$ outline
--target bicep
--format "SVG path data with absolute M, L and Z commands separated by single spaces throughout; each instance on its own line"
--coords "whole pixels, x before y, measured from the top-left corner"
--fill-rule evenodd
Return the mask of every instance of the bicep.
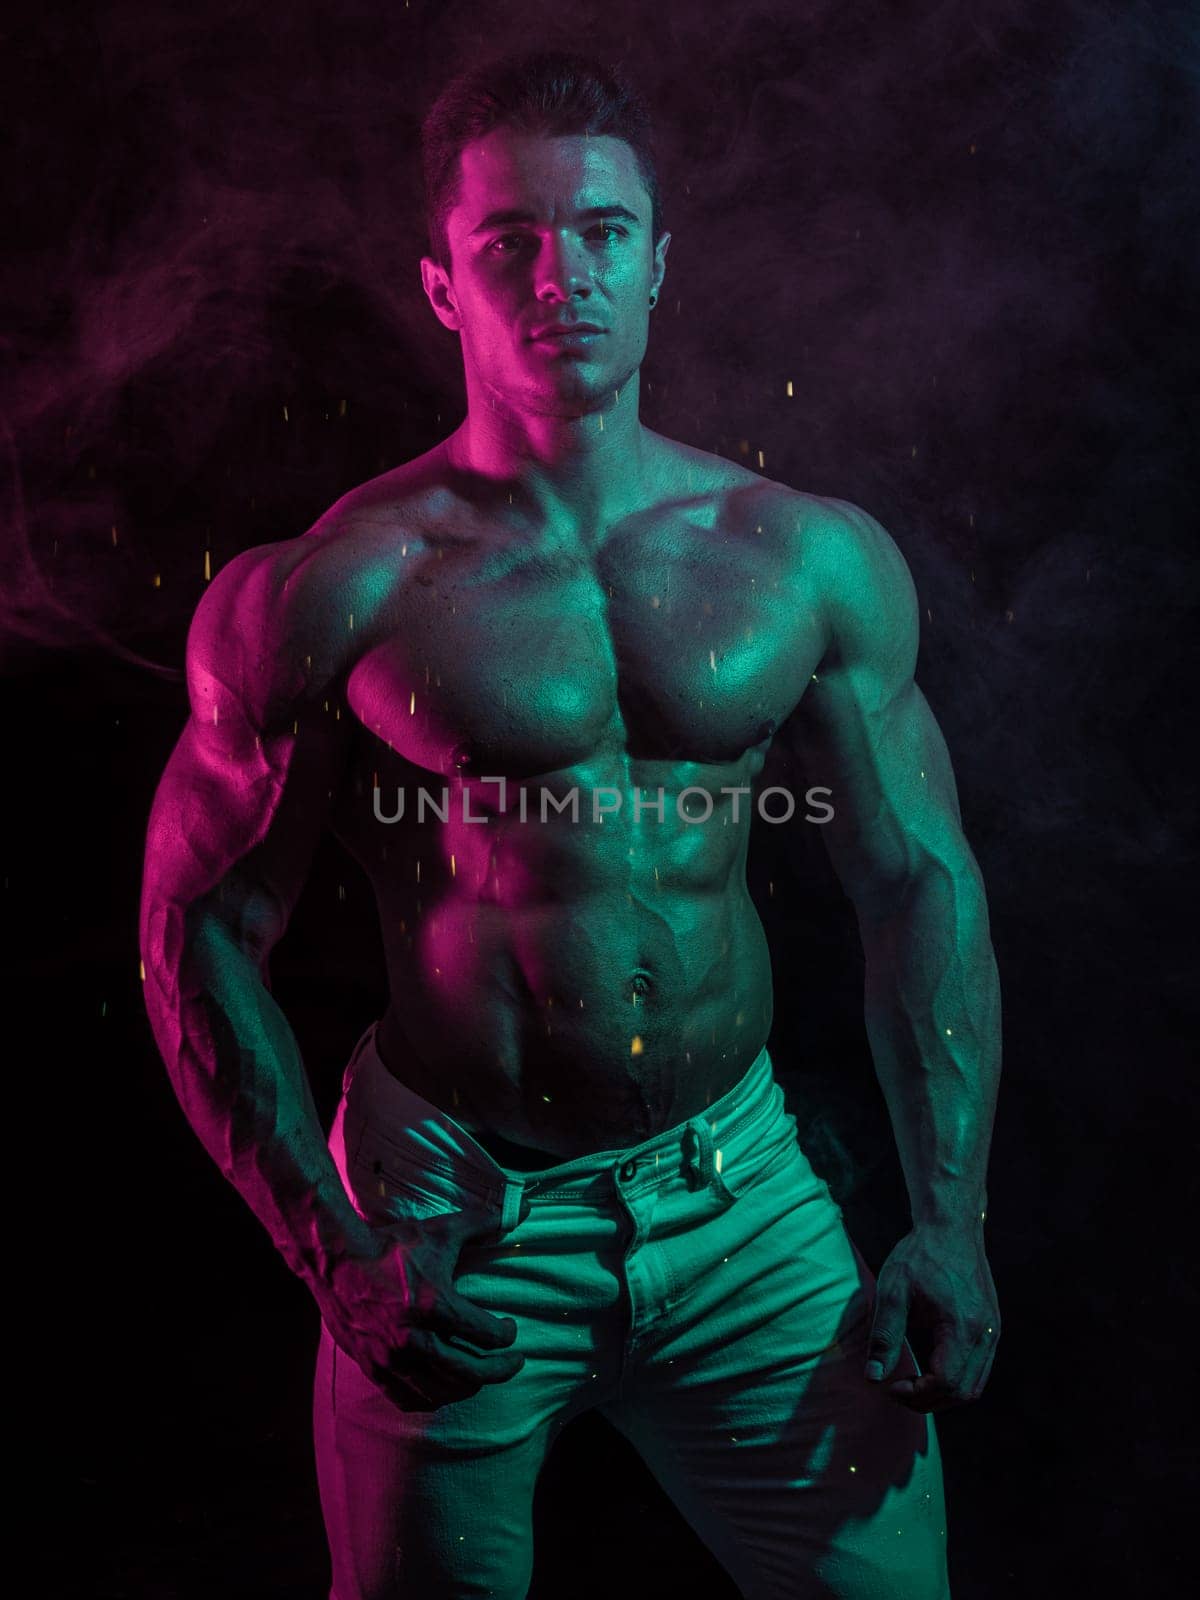
M 821 830 L 840 881 L 861 909 L 886 903 L 924 870 L 939 862 L 952 870 L 969 858 L 947 745 L 931 709 L 914 678 L 919 623 L 915 590 L 904 559 L 890 537 L 864 513 L 858 513 L 818 549 L 815 562 L 827 626 L 827 651 L 791 720 L 790 735 L 810 783 L 829 787 L 834 815 Z
M 330 703 L 299 693 L 299 678 L 289 678 L 287 641 L 273 637 L 268 576 L 245 555 L 220 594 L 207 593 L 188 635 L 188 675 L 191 715 L 161 777 L 147 830 L 141 918 L 144 955 L 179 955 L 191 918 L 202 912 L 215 914 L 232 928 L 243 946 L 262 960 L 284 931 L 323 829 L 344 756 L 348 723 L 339 721 Z

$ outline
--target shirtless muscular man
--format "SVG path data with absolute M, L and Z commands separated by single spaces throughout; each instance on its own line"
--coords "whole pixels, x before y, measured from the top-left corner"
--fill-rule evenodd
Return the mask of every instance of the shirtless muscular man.
M 140 929 L 149 1019 L 183 1109 L 202 1141 L 315 1297 L 322 1321 L 312 1415 L 336 1600 L 524 1599 L 531 1579 L 533 1486 L 557 1431 L 593 1407 L 625 1434 L 748 1599 L 944 1600 L 946 1528 L 934 1411 L 976 1399 L 988 1378 L 1001 1325 L 983 1241 L 986 1171 L 1000 1061 L 999 992 L 981 873 L 965 839 L 946 745 L 914 678 L 919 612 L 905 560 L 875 519 L 848 503 L 797 491 L 649 430 L 639 419 L 639 371 L 668 259 L 646 109 L 621 72 L 573 54 L 507 57 L 451 82 L 425 118 L 423 146 L 431 248 L 420 269 L 433 314 L 461 340 L 466 420 L 432 450 L 347 494 L 303 536 L 248 549 L 219 572 L 197 608 L 186 647 L 191 715 L 162 777 L 149 822 Z M 800 1145 L 765 1047 L 773 1018 L 769 950 L 745 881 L 752 794 L 772 740 L 785 741 L 829 803 L 821 831 L 862 930 L 869 1039 L 905 1173 L 912 1221 L 874 1280 Z M 391 1001 L 354 1050 L 331 1134 L 321 1128 L 296 1040 L 269 987 L 269 964 L 327 827 L 362 865 L 376 894 Z M 905 1333 L 920 1328 L 931 1350 L 921 1371 Z

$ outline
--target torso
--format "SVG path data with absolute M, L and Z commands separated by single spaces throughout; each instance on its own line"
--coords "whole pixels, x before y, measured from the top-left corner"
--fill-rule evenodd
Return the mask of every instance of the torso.
M 738 823 L 722 786 L 753 789 L 774 734 L 794 708 L 821 659 L 823 631 L 801 584 L 803 497 L 706 454 L 652 436 L 663 450 L 662 491 L 643 512 L 588 540 L 529 530 L 499 508 L 464 505 L 426 458 L 365 488 L 323 533 L 319 524 L 292 579 L 316 586 L 330 617 L 354 619 L 329 631 L 321 647 L 344 655 L 335 681 L 354 730 L 332 825 L 370 877 L 377 900 L 392 996 L 376 1040 L 388 1070 L 461 1123 L 506 1164 L 532 1167 L 638 1142 L 699 1112 L 740 1079 L 765 1043 L 773 1020 L 769 954 L 744 878 L 753 794 L 740 796 Z M 709 791 L 716 803 L 707 822 L 680 821 L 675 796 L 690 784 Z M 542 789 L 560 797 L 579 790 L 579 819 L 539 811 Z M 594 822 L 591 797 L 603 785 L 622 792 L 621 810 Z M 450 804 L 449 821 L 416 817 L 419 788 Z M 664 789 L 663 821 L 646 805 L 634 819 L 633 788 L 649 803 Z M 500 805 L 498 776 L 507 778 L 507 815 Z M 524 787 L 528 821 L 516 811 Z

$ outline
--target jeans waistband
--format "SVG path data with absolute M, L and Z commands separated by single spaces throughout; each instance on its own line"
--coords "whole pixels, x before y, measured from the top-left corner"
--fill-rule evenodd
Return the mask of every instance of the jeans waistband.
M 782 1092 L 765 1045 L 739 1081 L 703 1111 L 635 1145 L 598 1151 L 531 1172 L 505 1168 L 456 1120 L 398 1080 L 383 1063 L 375 1045 L 376 1022 L 360 1038 L 344 1074 L 343 1087 L 347 1129 L 371 1127 L 374 1133 L 402 1142 L 406 1156 L 424 1168 L 452 1178 L 482 1199 L 508 1198 L 510 1191 L 559 1195 L 584 1194 L 600 1175 L 617 1168 L 627 1193 L 677 1175 L 681 1165 L 690 1187 L 702 1187 L 733 1171 L 741 1158 L 762 1144 L 764 1132 L 785 1115 Z

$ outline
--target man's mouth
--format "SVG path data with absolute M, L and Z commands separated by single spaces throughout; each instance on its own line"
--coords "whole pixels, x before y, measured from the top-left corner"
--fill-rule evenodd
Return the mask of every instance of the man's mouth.
M 588 345 L 606 332 L 597 325 L 581 322 L 576 324 L 562 325 L 549 325 L 535 332 L 532 337 L 535 343 L 546 342 Z

